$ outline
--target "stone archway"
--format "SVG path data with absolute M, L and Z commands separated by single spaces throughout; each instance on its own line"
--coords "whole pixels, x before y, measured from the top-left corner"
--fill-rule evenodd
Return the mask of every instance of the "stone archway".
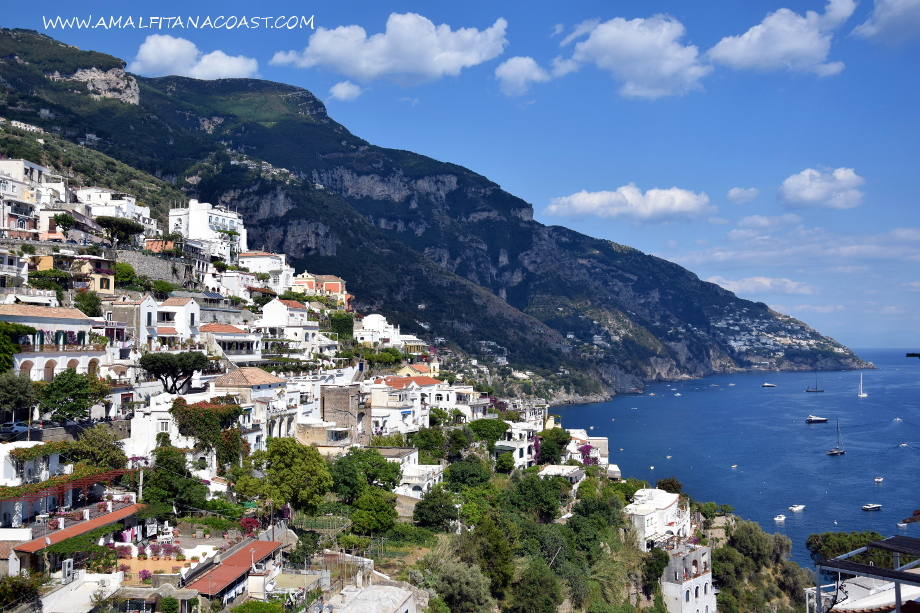
M 97 375 L 99 364 L 99 359 L 94 358 L 89 361 L 87 370 L 88 374 L 93 375 Z
M 77 359 L 72 359 L 68 361 L 67 366 L 68 369 L 73 369 L 75 372 L 79 372 L 79 360 Z
M 57 366 L 57 362 L 54 360 L 46 360 L 44 367 L 44 382 L 51 382 L 53 379 L 55 374 L 55 370 Z
M 24 374 L 31 379 L 32 375 L 32 370 L 34 367 L 34 363 L 30 360 L 25 360 L 20 364 L 19 373 L 20 375 Z

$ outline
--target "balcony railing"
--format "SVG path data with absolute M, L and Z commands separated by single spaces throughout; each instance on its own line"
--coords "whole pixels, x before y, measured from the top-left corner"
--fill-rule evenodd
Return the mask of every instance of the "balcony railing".
M 70 353 L 93 352 L 104 352 L 107 346 L 103 344 L 81 345 L 62 345 L 44 344 L 42 345 L 22 345 L 22 353 L 31 353 L 35 352 L 48 353 L 55 353 L 66 352 Z
M 0 264 L 0 273 L 5 274 L 11 274 L 18 275 L 22 269 L 20 267 L 9 265 L 4 264 Z

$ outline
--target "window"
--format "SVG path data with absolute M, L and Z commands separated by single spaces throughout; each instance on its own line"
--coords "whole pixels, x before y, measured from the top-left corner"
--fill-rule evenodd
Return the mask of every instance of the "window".
M 146 326 L 150 327 L 151 325 L 152 327 L 152 312 L 148 312 L 147 314 L 146 321 Z
M 694 597 L 697 598 L 699 598 L 699 594 L 700 590 L 699 591 L 699 586 L 696 586 L 695 591 Z
M 705 585 L 704 583 L 704 594 L 708 594 L 708 581 Z
M 167 420 L 162 420 L 158 421 L 158 432 L 169 432 L 169 421 Z
M 193 327 L 195 326 L 195 315 L 196 314 L 192 313 L 190 315 L 190 326 Z
M 685 595 L 685 602 L 689 602 L 690 598 L 690 591 L 688 590 L 686 590 Z
M 101 278 L 100 281 L 100 289 L 110 289 L 110 280 L 106 278 Z

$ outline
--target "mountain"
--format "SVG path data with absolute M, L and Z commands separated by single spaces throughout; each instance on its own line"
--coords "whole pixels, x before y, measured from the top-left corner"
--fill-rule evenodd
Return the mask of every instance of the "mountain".
M 764 304 L 744 300 L 675 264 L 622 245 L 533 221 L 533 207 L 472 170 L 406 151 L 382 148 L 362 140 L 329 117 L 322 102 L 303 88 L 252 79 L 197 80 L 182 77 L 144 78 L 124 73 L 124 61 L 99 53 L 82 51 L 28 30 L 1 30 L 0 35 L 0 112 L 74 139 L 94 132 L 98 151 L 174 185 L 190 196 L 235 207 L 246 217 L 251 246 L 287 253 L 296 267 L 345 277 L 361 311 L 380 310 L 420 336 L 443 336 L 472 354 L 507 354 L 509 362 L 555 378 L 556 387 L 584 393 L 598 391 L 585 374 L 598 378 L 607 390 L 628 391 L 650 380 L 669 379 L 758 367 L 765 361 L 786 369 L 866 367 L 853 352 L 797 320 L 772 311 Z

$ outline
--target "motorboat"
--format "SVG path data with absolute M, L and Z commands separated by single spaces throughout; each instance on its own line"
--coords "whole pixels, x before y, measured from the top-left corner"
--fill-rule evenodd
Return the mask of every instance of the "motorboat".
M 810 415 L 805 419 L 806 423 L 827 423 L 829 418 Z
M 674 396 L 677 397 L 681 396 L 681 394 L 679 393 L 675 393 Z
M 782 514 L 780 514 L 776 516 L 775 515 L 774 520 L 776 522 L 783 522 L 786 520 L 786 516 Z
M 867 511 L 876 511 L 881 510 L 882 506 L 881 504 L 870 503 L 862 506 L 862 510 Z
M 774 388 L 777 386 L 774 384 L 769 383 L 765 383 L 761 385 L 761 387 L 766 388 Z
M 897 525 L 897 527 L 901 528 L 905 528 L 909 525 L 905 522 L 898 522 Z
M 737 464 L 735 464 L 730 467 L 733 469 L 737 468 Z
M 789 507 L 789 510 L 795 512 L 800 512 L 804 510 L 805 509 L 805 505 L 800 504 L 796 504 Z
M 874 479 L 876 483 L 882 483 L 883 481 L 883 477 L 879 476 L 878 476 Z

